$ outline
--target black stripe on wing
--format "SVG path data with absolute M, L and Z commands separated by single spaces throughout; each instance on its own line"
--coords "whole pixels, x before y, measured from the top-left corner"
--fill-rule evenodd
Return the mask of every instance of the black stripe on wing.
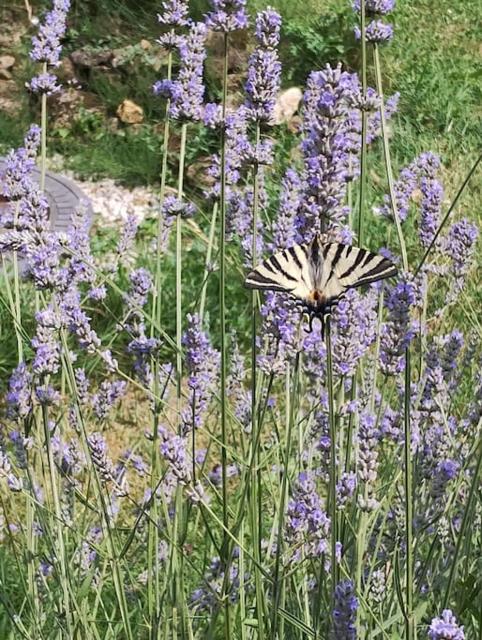
M 347 288 L 356 287 L 396 275 L 397 270 L 391 261 L 380 255 L 361 249 L 352 247 L 351 251 L 346 250 L 341 256 L 334 268 L 341 285 Z
M 300 284 L 306 285 L 303 274 L 303 270 L 307 263 L 305 255 L 298 245 L 287 250 L 282 251 L 275 254 L 266 260 L 249 273 L 245 281 L 245 286 L 249 288 L 266 289 L 277 291 L 293 292 Z

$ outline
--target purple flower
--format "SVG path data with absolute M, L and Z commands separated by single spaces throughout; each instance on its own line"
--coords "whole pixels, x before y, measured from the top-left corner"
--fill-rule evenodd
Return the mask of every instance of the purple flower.
M 10 418 L 22 420 L 28 417 L 32 410 L 32 377 L 24 362 L 21 362 L 12 373 L 9 382 L 9 389 L 6 395 L 7 413 Z
M 200 121 L 203 115 L 203 101 L 205 89 L 203 82 L 203 66 L 206 55 L 205 44 L 207 32 L 206 26 L 202 23 L 192 23 L 188 35 L 179 42 L 180 67 L 177 80 L 173 81 L 171 88 L 171 95 L 170 114 L 175 119 L 183 121 Z
M 100 339 L 95 331 L 91 328 L 90 319 L 81 307 L 81 295 L 77 287 L 71 287 L 65 294 L 60 304 L 60 307 L 63 314 L 63 320 L 69 332 L 76 336 L 79 346 L 83 349 L 92 354 L 97 352 L 101 345 Z
M 107 454 L 107 444 L 104 437 L 99 432 L 95 432 L 87 436 L 87 440 L 90 452 L 92 457 L 92 461 L 98 470 L 100 476 L 104 482 L 112 481 L 114 477 L 114 467 L 110 459 Z
M 227 382 L 227 394 L 233 408 L 234 414 L 246 433 L 250 432 L 252 425 L 251 410 L 252 412 L 251 392 L 245 388 L 246 374 L 246 367 L 244 357 L 242 356 L 237 342 L 233 335 L 233 347 L 230 360 L 231 364 L 230 370 Z
M 60 41 L 64 37 L 66 29 L 66 16 L 70 6 L 69 0 L 54 0 L 53 5 L 53 9 L 46 14 L 44 22 L 39 26 L 38 35 L 32 38 L 32 50 L 29 56 L 35 61 L 40 62 L 44 62 L 51 66 L 58 66 L 61 49 Z
M 367 42 L 376 43 L 382 43 L 390 41 L 393 36 L 393 26 L 380 20 L 373 20 L 366 25 L 365 36 Z M 355 27 L 354 31 L 356 40 L 361 39 L 361 32 L 359 28 Z
M 464 286 L 466 274 L 470 268 L 471 262 L 479 232 L 477 226 L 464 218 L 451 226 L 447 236 L 443 244 L 444 250 L 451 260 L 451 267 L 450 271 L 453 275 L 455 280 L 455 291 L 451 295 L 451 299 L 454 299 Z
M 48 96 L 55 94 L 61 90 L 61 86 L 57 82 L 57 78 L 55 75 L 48 73 L 42 73 L 38 75 L 33 77 L 30 82 L 26 85 L 32 93 L 45 94 Z
M 292 361 L 299 348 L 298 332 L 300 323 L 301 313 L 293 300 L 285 295 L 271 291 L 266 293 L 265 301 L 261 308 L 261 313 L 263 320 L 261 335 L 266 345 L 266 354 L 258 356 L 258 363 L 261 369 L 268 374 L 280 374 L 285 372 L 287 362 Z
M 335 587 L 335 607 L 333 611 L 333 631 L 332 636 L 333 640 L 356 640 L 356 625 L 355 627 L 356 612 L 358 608 L 358 601 L 354 594 L 355 592 L 353 582 L 349 580 L 345 580 Z
M 355 473 L 349 472 L 350 473 L 343 472 L 336 486 L 336 501 L 338 509 L 344 509 L 348 501 L 354 494 L 357 484 L 357 478 Z
M 275 49 L 279 46 L 280 38 L 280 33 L 282 21 L 280 14 L 269 6 L 267 9 L 257 14 L 255 26 L 255 32 L 256 38 L 260 46 L 265 49 Z
M 18 200 L 23 197 L 27 196 L 36 189 L 35 185 L 32 179 L 32 171 L 35 166 L 35 159 L 40 142 L 40 128 L 36 125 L 31 125 L 24 139 L 24 146 L 9 152 L 5 160 L 5 166 L 1 178 L 1 194 L 9 200 Z
M 206 103 L 204 106 L 203 122 L 205 126 L 211 129 L 215 129 L 219 128 L 222 124 L 222 105 L 215 103 Z
M 436 499 L 440 499 L 444 495 L 448 483 L 457 477 L 460 467 L 459 463 L 451 459 L 446 459 L 440 461 L 436 467 L 432 479 L 431 495 Z
M 365 10 L 367 15 L 373 15 L 377 14 L 384 15 L 391 12 L 394 8 L 395 4 L 395 0 L 365 0 Z M 354 0 L 353 7 L 355 11 L 360 12 L 361 8 L 361 0 Z
M 379 137 L 381 134 L 381 118 L 380 111 L 378 108 L 374 113 L 369 115 L 368 120 L 367 143 L 369 144 Z M 387 98 L 384 107 L 385 122 L 388 122 L 397 111 L 400 94 L 396 93 Z M 360 124 L 360 134 L 361 132 L 361 122 Z
M 295 224 L 297 213 L 301 203 L 301 181 L 297 171 L 288 168 L 281 182 L 281 193 L 278 211 L 273 223 L 273 251 L 290 247 L 297 242 L 297 233 Z
M 378 462 L 378 452 L 377 448 L 378 444 L 379 433 L 375 426 L 376 422 L 375 417 L 367 413 L 360 415 L 360 421 L 358 435 L 358 477 L 360 481 L 364 483 L 365 495 L 359 495 L 359 505 L 362 510 L 372 511 L 378 504 L 372 495 L 373 487 L 377 478 Z
M 67 280 L 71 283 L 75 283 L 86 282 L 93 285 L 95 278 L 95 272 L 94 259 L 91 253 L 89 236 L 90 224 L 86 202 L 82 201 L 79 206 L 72 215 L 68 232 L 68 248 L 73 254 L 69 256 L 67 267 L 68 273 Z M 102 299 L 102 288 L 105 292 L 105 286 L 101 285 L 97 289 L 101 297 L 89 294 L 92 299 Z
M 120 237 L 117 247 L 117 252 L 121 258 L 127 254 L 130 251 L 138 230 L 139 221 L 135 215 L 129 215 L 127 218 Z
M 442 616 L 438 618 L 437 617 L 432 619 L 428 632 L 428 636 L 429 640 L 464 640 L 465 638 L 464 630 L 463 626 L 459 626 L 455 617 L 450 609 L 447 609 L 442 612 Z
M 191 473 L 192 463 L 187 452 L 186 441 L 183 437 L 175 435 L 171 435 L 166 432 L 160 445 L 160 452 L 162 456 L 169 464 L 170 471 L 176 483 L 186 485 L 190 483 L 192 478 Z
M 443 186 L 437 179 L 430 177 L 422 177 L 420 183 L 420 187 L 422 194 L 422 198 L 420 207 L 421 211 L 421 217 L 420 221 L 419 232 L 421 243 L 427 249 L 434 237 L 438 227 L 440 219 L 441 208 L 443 199 Z
M 205 18 L 207 27 L 216 31 L 229 32 L 241 29 L 245 29 L 248 25 L 248 16 L 246 10 L 246 0 L 210 0 L 211 5 L 213 10 L 206 15 Z
M 183 433 L 187 433 L 201 425 L 202 419 L 211 399 L 217 380 L 219 365 L 219 353 L 213 349 L 205 332 L 202 331 L 199 316 L 195 315 L 188 315 L 188 327 L 182 338 L 182 342 L 185 353 L 186 367 L 188 375 L 189 400 L 186 407 L 182 410 Z
M 369 293 L 363 295 L 355 289 L 350 289 L 340 301 L 333 314 L 333 362 L 335 372 L 341 376 L 348 376 L 354 373 L 359 362 L 376 338 L 377 313 L 375 308 L 376 304 L 376 294 L 372 288 Z
M 129 276 L 131 286 L 127 297 L 127 301 L 131 310 L 131 314 L 135 314 L 139 315 L 140 311 L 139 310 L 146 304 L 148 296 L 152 289 L 152 277 L 149 271 L 143 268 L 140 268 L 133 271 Z
M 42 376 L 57 373 L 60 366 L 60 353 L 61 349 L 58 334 L 60 327 L 60 320 L 51 307 L 47 307 L 45 310 L 37 312 L 35 317 L 37 322 L 36 333 L 31 343 L 35 353 L 32 365 L 33 372 L 38 376 Z
M 124 395 L 126 387 L 126 381 L 116 380 L 112 381 L 104 380 L 101 384 L 97 393 L 92 395 L 91 402 L 94 413 L 99 420 L 105 420 L 107 417 L 112 406 Z
M 223 588 L 225 587 L 225 572 L 223 564 L 219 557 L 212 558 L 209 566 L 203 577 L 203 585 L 192 592 L 190 600 L 190 605 L 192 609 L 198 613 L 203 612 L 212 612 L 218 607 L 223 595 Z M 239 570 L 236 562 L 231 562 L 229 572 L 229 592 L 223 596 L 228 598 L 230 603 L 233 604 L 237 602 L 239 595 L 240 580 L 239 579 Z M 237 550 L 234 551 L 235 555 L 238 555 Z
M 347 182 L 351 179 L 350 168 L 350 158 L 354 149 L 353 135 L 356 131 L 356 125 L 350 117 L 351 106 L 355 97 L 359 94 L 359 82 L 355 74 L 350 74 L 341 70 L 341 64 L 334 68 L 327 65 L 323 71 L 312 72 L 308 79 L 304 99 L 302 152 L 304 161 L 303 179 L 303 197 L 296 224 L 302 241 L 309 241 L 319 230 L 327 230 L 330 225 L 338 225 L 344 221 L 348 212 L 344 205 L 347 186 Z
M 256 35 L 258 46 L 250 57 L 248 68 L 248 76 L 246 84 L 247 105 L 254 119 L 265 121 L 271 121 L 274 116 L 274 109 L 280 86 L 281 66 L 276 48 L 279 43 L 279 34 L 281 23 L 281 16 L 271 8 L 258 14 L 256 20 Z
M 315 483 L 312 476 L 306 473 L 301 473 L 294 487 L 292 496 L 287 505 L 286 520 L 286 538 L 293 548 L 292 555 L 292 560 L 296 562 L 303 558 L 319 558 L 323 554 L 327 554 L 329 549 L 328 539 L 330 530 L 330 520 L 323 508 L 321 499 L 316 491 Z
M 382 372 L 386 375 L 396 375 L 404 369 L 404 351 L 415 335 L 410 326 L 410 308 L 415 302 L 415 287 L 411 281 L 401 279 L 389 292 L 385 304 L 389 312 L 387 321 L 382 325 L 381 334 L 380 365 Z
M 166 218 L 173 218 L 180 215 L 183 218 L 192 218 L 196 211 L 196 208 L 194 204 L 190 202 L 186 202 L 174 195 L 170 195 L 165 198 L 163 205 L 163 211 Z
M 406 167 L 400 171 L 399 177 L 394 186 L 395 200 L 398 216 L 402 222 L 406 220 L 408 216 L 411 199 L 416 189 L 420 185 L 422 178 L 431 182 L 435 181 L 440 165 L 440 160 L 438 156 L 430 152 L 424 152 L 416 158 Z M 392 209 L 390 197 L 387 194 L 384 198 L 384 204 L 380 210 L 380 214 L 392 218 Z
M 182 27 L 189 24 L 189 9 L 187 0 L 163 0 L 162 4 L 163 10 L 162 14 L 158 14 L 158 20 L 160 24 L 172 27 Z

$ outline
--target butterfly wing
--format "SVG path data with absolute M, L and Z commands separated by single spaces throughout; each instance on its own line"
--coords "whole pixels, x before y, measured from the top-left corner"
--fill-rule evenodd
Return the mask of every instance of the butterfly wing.
M 397 269 L 391 261 L 383 256 L 366 250 L 348 245 L 333 243 L 329 250 L 326 261 L 331 263 L 331 269 L 332 275 L 340 286 L 345 289 L 357 287 L 397 275 Z
M 307 298 L 314 285 L 308 245 L 295 245 L 287 249 L 276 253 L 259 265 L 249 273 L 245 281 L 245 286 L 249 288 L 287 292 L 298 299 L 303 300 Z

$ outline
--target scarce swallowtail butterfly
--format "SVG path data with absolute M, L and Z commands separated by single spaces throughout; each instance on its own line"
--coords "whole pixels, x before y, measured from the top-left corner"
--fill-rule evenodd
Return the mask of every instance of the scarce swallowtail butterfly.
M 245 286 L 249 288 L 284 292 L 293 297 L 309 316 L 311 331 L 314 317 L 320 319 L 323 338 L 325 319 L 347 290 L 356 287 L 396 275 L 397 270 L 391 261 L 384 257 L 361 248 L 334 242 L 323 242 L 322 237 L 318 234 L 311 242 L 304 244 L 296 244 L 287 249 L 277 252 L 250 272 L 245 281 Z

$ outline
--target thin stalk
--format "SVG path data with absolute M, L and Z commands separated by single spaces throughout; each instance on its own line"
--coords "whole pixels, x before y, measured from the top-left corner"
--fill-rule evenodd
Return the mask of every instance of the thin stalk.
M 158 503 L 155 495 L 152 500 L 152 518 L 149 518 L 148 527 L 148 608 L 151 639 L 157 638 L 159 625 L 160 583 L 158 555 L 159 538 L 158 521 Z M 160 196 L 157 231 L 156 269 L 155 284 L 153 292 L 151 330 L 151 338 L 155 332 L 155 325 L 161 326 L 161 261 L 162 239 L 164 224 L 163 207 L 167 174 L 167 164 L 170 123 L 169 113 L 170 101 L 167 100 L 164 124 L 163 148 L 161 165 L 160 190 Z M 158 438 L 159 416 L 161 408 L 159 402 L 153 401 L 153 429 L 151 455 L 151 496 L 156 490 L 156 485 L 160 472 L 159 445 Z M 154 397 L 159 397 L 159 371 L 160 365 L 158 356 L 156 355 L 154 366 Z M 171 79 L 172 67 L 172 52 L 169 51 L 167 63 L 167 78 Z
M 410 351 L 408 346 L 405 350 L 405 384 L 404 415 L 404 479 L 405 501 L 405 535 L 406 557 L 406 569 L 405 576 L 406 580 L 405 625 L 405 632 L 406 640 L 415 640 L 416 636 L 416 624 L 414 610 L 414 586 L 413 577 L 414 573 L 413 522 L 413 477 L 411 447 L 411 439 L 410 406 L 411 390 Z
M 336 560 L 337 527 L 336 508 L 336 485 L 337 481 L 336 464 L 336 435 L 334 397 L 331 330 L 331 319 L 329 315 L 326 319 L 325 339 L 326 341 L 327 363 L 326 374 L 327 383 L 329 419 L 330 451 L 329 486 L 328 498 L 330 519 L 331 523 L 330 531 L 331 537 L 331 560 L 330 564 L 331 576 L 331 612 L 334 608 L 334 598 L 335 588 L 338 581 L 338 568 Z
M 222 561 L 225 567 L 229 565 L 230 546 L 226 537 L 226 533 L 229 528 L 229 520 L 227 486 L 227 398 L 226 390 L 227 364 L 226 317 L 226 301 L 225 297 L 226 287 L 226 159 L 226 135 L 225 126 L 227 99 L 228 67 L 228 32 L 224 33 L 223 52 L 222 109 L 222 121 L 220 159 L 220 270 L 219 288 L 220 308 L 220 347 L 221 355 L 220 371 L 221 431 L 221 459 L 222 481 L 223 519 L 223 542 L 222 547 L 224 554 Z M 231 637 L 231 632 L 229 602 L 227 597 L 225 601 L 224 631 L 226 639 Z M 229 591 L 229 584 L 225 584 L 223 591 L 223 596 Z
M 280 632 L 280 637 L 284 638 L 282 627 L 284 624 L 283 619 L 278 620 L 278 612 L 285 589 L 285 582 L 284 577 L 280 578 L 280 567 L 282 552 L 284 547 L 283 540 L 285 506 L 287 497 L 288 485 L 288 466 L 291 455 L 292 437 L 292 433 L 294 422 L 294 413 L 295 401 L 291 402 L 291 395 L 295 400 L 296 388 L 298 380 L 299 362 L 299 351 L 296 356 L 292 386 L 290 390 L 291 370 L 288 362 L 285 374 L 285 413 L 286 419 L 285 430 L 286 434 L 285 447 L 285 454 L 282 463 L 283 472 L 280 495 L 280 501 L 278 509 L 278 524 L 274 579 L 274 587 L 273 606 L 271 630 L 271 636 L 272 640 L 276 640 L 276 636 L 279 622 Z
M 65 618 L 65 624 L 70 638 L 72 635 L 72 616 L 70 608 L 70 588 L 67 568 L 65 547 L 63 533 L 63 521 L 55 469 L 56 465 L 52 449 L 51 442 L 47 407 L 43 404 L 42 409 L 42 420 L 44 432 L 44 437 L 52 498 L 54 506 L 56 531 L 57 535 L 56 540 L 57 548 L 54 554 L 57 556 L 60 570 L 60 580 L 62 591 L 62 602 L 60 610 Z
M 218 207 L 218 202 L 216 201 L 213 206 L 209 235 L 208 245 L 206 255 L 202 289 L 201 293 L 200 302 L 199 314 L 201 326 L 203 322 L 206 299 L 207 292 L 208 276 L 210 268 L 216 226 Z
M 182 638 L 185 634 L 186 626 L 184 601 L 183 566 L 183 554 L 178 552 L 179 546 L 177 542 L 183 528 L 180 521 L 183 516 L 183 504 L 182 489 L 179 485 L 176 492 L 176 503 L 173 528 L 175 544 L 174 543 L 171 559 L 173 574 L 172 604 L 173 608 L 173 633 L 178 635 L 177 618 L 177 613 L 179 609 L 179 621 Z M 181 418 L 182 404 L 182 219 L 179 213 L 176 219 L 176 271 L 175 275 L 176 291 L 176 404 L 178 435 L 182 435 L 182 422 Z M 183 123 L 181 129 L 181 136 L 178 181 L 178 199 L 182 200 L 183 194 L 184 169 L 187 133 L 187 123 Z
M 406 556 L 405 579 L 405 640 L 416 640 L 416 621 L 413 607 L 414 603 L 413 592 L 414 588 L 413 577 L 414 558 L 413 553 L 413 478 L 411 450 L 410 399 L 411 395 L 410 350 L 408 346 L 405 350 L 404 420 L 404 479 L 405 501 L 405 536 Z M 381 69 L 378 46 L 374 43 L 374 58 L 377 92 L 380 97 L 380 118 L 386 171 L 388 181 L 390 198 L 402 256 L 403 269 L 408 272 L 408 261 L 405 243 L 397 208 L 389 145 L 386 126 Z
M 366 31 L 365 9 L 366 9 L 364 0 L 360 1 L 360 22 L 361 44 L 362 74 L 362 90 L 363 100 L 362 119 L 361 142 L 360 169 L 360 188 L 359 205 L 358 228 L 357 237 L 358 235 L 358 246 L 362 246 L 363 220 L 363 214 L 365 203 L 366 179 L 367 151 L 367 112 L 365 108 L 365 102 L 367 90 L 367 70 Z
M 386 125 L 385 110 L 379 53 L 377 44 L 374 44 L 374 59 L 376 80 L 377 92 L 380 98 L 380 121 L 384 154 L 385 166 L 387 177 L 391 204 L 399 242 L 402 258 L 403 270 L 408 271 L 408 261 L 406 247 L 398 211 L 395 192 L 389 144 Z
M 47 96 L 44 92 L 41 97 L 41 156 L 40 179 L 40 190 L 44 191 L 45 186 L 46 166 L 47 135 Z M 42 66 L 42 73 L 47 74 L 47 63 L 44 62 Z
M 259 446 L 259 418 L 257 408 L 257 370 L 256 366 L 257 354 L 256 334 L 257 330 L 257 316 L 258 300 L 257 291 L 253 289 L 251 299 L 251 408 L 252 428 L 251 432 L 252 442 L 257 444 L 253 452 L 254 460 L 250 482 L 250 498 L 251 532 L 254 553 L 258 566 L 261 561 L 262 520 L 260 511 L 261 497 L 261 488 Z M 255 267 L 257 263 L 257 233 L 259 198 L 259 170 L 256 161 L 252 170 L 253 183 L 252 235 L 251 251 L 252 255 L 252 266 Z M 264 636 L 263 605 L 263 588 L 261 574 L 255 565 L 255 572 L 256 610 L 258 622 L 258 637 L 262 640 Z M 255 148 L 258 149 L 260 141 L 260 123 L 256 121 Z

